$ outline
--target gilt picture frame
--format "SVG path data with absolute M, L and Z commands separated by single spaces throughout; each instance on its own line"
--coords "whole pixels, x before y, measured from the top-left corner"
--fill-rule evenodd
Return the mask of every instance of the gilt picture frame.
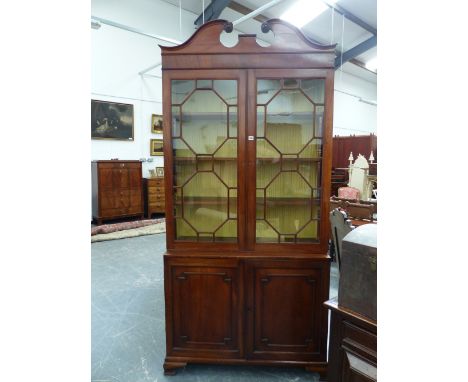
M 152 114 L 151 123 L 151 132 L 157 134 L 163 134 L 163 116 L 161 115 L 156 114 Z
M 151 139 L 150 142 L 150 155 L 153 156 L 163 156 L 163 140 L 161 139 Z
M 121 103 L 98 100 L 91 100 L 91 139 L 98 139 L 119 140 L 128 141 L 134 141 L 134 105 Z
M 164 177 L 164 167 L 157 167 L 155 168 L 156 172 L 156 176 L 159 177 Z

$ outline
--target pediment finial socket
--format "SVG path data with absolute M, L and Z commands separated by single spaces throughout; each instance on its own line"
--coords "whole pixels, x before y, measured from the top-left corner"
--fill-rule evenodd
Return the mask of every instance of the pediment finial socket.
M 262 23 L 261 28 L 262 32 L 265 33 L 269 33 L 267 32 L 271 31 L 271 27 L 269 23 L 267 22 L 269 21 Z
M 232 22 L 226 22 L 224 25 L 224 31 L 227 33 L 231 33 L 233 30 L 233 26 Z

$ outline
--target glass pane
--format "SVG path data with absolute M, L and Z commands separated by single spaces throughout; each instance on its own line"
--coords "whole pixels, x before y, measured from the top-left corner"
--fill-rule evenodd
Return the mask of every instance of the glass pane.
M 297 153 L 313 138 L 313 127 L 314 105 L 299 91 L 286 91 L 282 90 L 266 107 L 267 112 L 265 137 L 281 152 L 290 154 Z
M 228 139 L 219 149 L 214 156 L 214 171 L 228 187 L 237 187 L 237 139 Z
M 315 103 L 322 104 L 324 103 L 325 87 L 325 79 L 305 79 L 301 81 L 301 88 L 308 97 Z
M 318 221 L 320 214 L 321 169 L 322 142 L 320 138 L 323 133 L 323 105 L 315 105 L 314 102 L 323 102 L 324 94 L 324 80 L 282 79 L 282 89 L 275 89 L 273 80 L 258 80 L 257 111 L 257 136 L 256 184 L 257 190 L 256 201 L 256 241 L 260 243 L 306 243 L 317 242 L 319 232 Z M 264 139 L 262 133 L 263 120 L 265 120 Z M 266 94 L 272 95 L 268 100 Z
M 297 155 L 284 155 L 282 156 L 281 167 L 281 171 L 297 171 L 298 169 L 299 164 L 298 157 Z
M 309 161 L 307 159 L 300 161 L 299 172 L 305 180 L 312 188 L 316 188 L 320 187 L 321 183 L 321 161 Z
M 266 209 L 265 213 L 266 219 L 276 230 L 282 234 L 295 234 L 310 219 L 312 203 L 311 196 L 312 190 L 300 175 L 294 172 L 282 172 L 270 185 L 266 190 Z
M 265 196 L 265 190 L 262 188 L 256 190 L 256 218 L 264 220 L 265 218 L 265 210 L 264 206 L 265 200 L 264 194 Z
M 184 187 L 183 201 L 184 207 L 184 219 L 188 221 L 198 232 L 214 232 L 228 217 L 228 194 L 227 189 L 224 185 L 213 173 L 207 172 L 200 172 L 188 181 Z
M 174 160 L 174 186 L 183 186 L 188 179 L 195 174 L 196 170 L 196 159 L 195 155 L 186 144 L 183 140 L 179 139 L 173 139 L 172 142 L 173 146 Z
M 320 158 L 322 154 L 322 140 L 320 139 L 314 139 L 306 146 L 305 146 L 303 150 L 299 153 L 299 157 L 304 158 Z
M 213 81 L 211 80 L 197 80 L 197 89 L 212 89 L 213 85 Z
M 237 107 L 231 107 L 233 106 L 229 107 L 229 137 L 237 137 L 238 125 L 237 111 Z
M 237 81 L 233 80 L 214 80 L 213 83 L 214 89 L 224 100 L 227 104 L 232 105 L 237 105 Z
M 190 226 L 187 222 L 180 218 L 176 218 L 178 219 L 175 219 L 175 224 L 176 236 L 178 240 L 193 240 L 193 237 L 197 237 L 195 230 L 191 227 Z
M 237 189 L 233 188 L 229 189 L 229 218 L 232 219 L 237 219 L 237 206 L 238 202 L 237 197 Z
M 323 135 L 323 125 L 324 111 L 324 107 L 322 106 L 316 106 L 315 119 L 315 137 L 322 137 Z
M 257 220 L 256 223 L 256 234 L 257 242 L 274 243 L 279 242 L 279 237 L 277 232 L 268 224 L 263 220 Z
M 237 241 L 237 220 L 228 220 L 226 223 L 215 232 L 215 241 L 220 242 L 233 242 Z
M 177 106 L 176 107 L 172 107 L 172 137 L 180 137 L 181 127 L 181 123 L 180 108 L 181 107 Z
M 184 96 L 176 94 L 175 99 L 181 106 L 172 105 L 174 119 L 172 128 L 174 134 L 180 134 L 173 138 L 174 172 L 176 228 L 176 240 L 182 240 L 210 242 L 216 241 L 237 242 L 237 128 L 237 82 L 230 80 L 223 81 L 197 80 L 194 91 L 195 81 L 188 81 L 192 87 L 190 91 L 186 81 L 172 81 L 179 88 L 184 84 L 186 92 Z M 228 108 L 227 103 L 235 104 Z
M 297 234 L 297 241 L 300 242 L 307 242 L 311 240 L 309 239 L 318 239 L 319 225 L 318 221 L 312 220 Z
M 256 130 L 257 138 L 262 137 L 264 137 L 265 117 L 265 107 L 263 106 L 257 106 L 257 128 Z
M 227 137 L 227 106 L 213 91 L 201 90 L 196 90 L 185 102 L 182 106 L 182 117 L 183 121 L 182 136 L 186 142 L 190 145 L 197 154 L 212 154 L 224 141 Z
M 262 80 L 257 80 L 257 104 L 264 104 L 268 102 L 277 92 L 281 87 L 280 80 L 273 79 L 271 80 Z
M 194 88 L 195 86 L 195 81 L 191 80 L 172 80 L 172 87 L 171 91 L 172 95 L 172 104 L 179 104 L 183 102 L 184 100 L 190 93 Z

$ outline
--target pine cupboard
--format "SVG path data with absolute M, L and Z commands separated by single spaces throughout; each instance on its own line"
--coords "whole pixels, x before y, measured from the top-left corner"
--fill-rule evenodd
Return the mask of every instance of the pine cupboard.
M 240 35 L 237 45 L 228 48 L 220 42 L 220 33 L 232 31 L 232 24 L 219 19 L 205 24 L 183 45 L 162 48 L 167 253 L 165 257 L 166 348 L 165 373 L 171 374 L 188 363 L 208 363 L 301 366 L 324 375 L 326 371 L 327 313 L 322 304 L 328 299 L 330 258 L 327 254 L 329 231 L 328 216 L 330 192 L 334 62 L 334 46 L 320 46 L 311 42 L 295 27 L 276 19 L 263 23 L 262 32 L 274 32 L 274 42 L 268 47 L 258 46 L 255 35 Z

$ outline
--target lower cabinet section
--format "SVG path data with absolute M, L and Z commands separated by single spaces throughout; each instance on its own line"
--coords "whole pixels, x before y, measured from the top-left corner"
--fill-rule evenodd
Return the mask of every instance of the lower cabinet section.
M 377 381 L 377 322 L 356 313 L 350 310 L 339 307 L 336 300 L 330 300 L 325 304 L 331 309 L 330 339 L 328 373 L 328 382 L 373 382 Z
M 328 298 L 329 278 L 329 261 L 324 258 L 312 260 L 273 260 L 241 258 L 218 259 L 199 257 L 180 257 L 165 255 L 166 324 L 167 352 L 165 367 L 167 373 L 190 362 L 241 364 L 241 363 L 304 366 L 311 370 L 324 372 L 326 368 L 327 313 L 322 303 Z

